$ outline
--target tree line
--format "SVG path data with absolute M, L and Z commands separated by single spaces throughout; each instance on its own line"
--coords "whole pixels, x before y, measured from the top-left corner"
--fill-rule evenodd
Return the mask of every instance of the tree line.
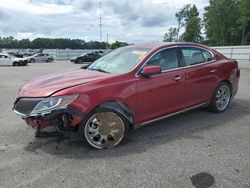
M 165 35 L 163 40 L 167 42 L 176 41 L 192 42 L 201 43 L 213 46 L 220 45 L 245 45 L 250 44 L 250 0 L 209 0 L 209 5 L 204 8 L 204 12 L 203 19 L 200 18 L 200 14 L 198 11 L 196 6 L 190 4 L 186 5 L 178 12 L 175 15 L 177 22 L 178 23 L 176 27 L 171 27 Z M 180 36 L 180 32 L 183 30 L 185 31 Z
M 74 49 L 113 49 L 124 46 L 129 45 L 125 42 L 115 41 L 116 42 L 110 44 L 106 42 L 92 41 L 86 42 L 85 40 L 77 39 L 70 39 L 58 38 L 54 39 L 50 38 L 37 38 L 33 40 L 25 39 L 18 40 L 13 37 L 14 36 L 11 36 L 7 37 L 0 37 L 0 48 L 24 49 L 28 49 L 26 48 L 33 49 L 67 49 L 65 48 Z

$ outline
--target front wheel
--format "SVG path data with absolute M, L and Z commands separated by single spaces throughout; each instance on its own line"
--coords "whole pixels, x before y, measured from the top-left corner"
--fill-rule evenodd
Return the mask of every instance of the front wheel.
M 95 111 L 90 114 L 82 124 L 79 129 L 80 135 L 93 147 L 99 149 L 103 149 L 112 148 L 116 146 L 123 140 L 126 135 L 128 128 L 128 121 L 121 115 L 116 112 L 106 108 L 97 108 Z
M 30 59 L 30 63 L 34 63 L 35 61 L 35 59 Z
M 231 92 L 229 84 L 225 82 L 222 82 L 216 89 L 213 96 L 211 103 L 210 108 L 213 112 L 222 112 L 226 110 L 230 102 L 231 98 Z

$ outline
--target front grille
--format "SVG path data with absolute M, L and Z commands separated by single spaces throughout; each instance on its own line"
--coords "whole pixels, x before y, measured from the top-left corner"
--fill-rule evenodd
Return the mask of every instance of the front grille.
M 14 110 L 22 114 L 24 114 L 28 115 L 34 108 L 39 102 L 43 100 L 42 98 L 22 98 L 20 99 L 16 102 L 14 106 Z

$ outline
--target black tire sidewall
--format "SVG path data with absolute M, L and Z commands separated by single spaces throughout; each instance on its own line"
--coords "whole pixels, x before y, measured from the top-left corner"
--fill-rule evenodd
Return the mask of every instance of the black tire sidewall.
M 80 123 L 79 128 L 78 130 L 80 135 L 83 140 L 83 141 L 87 143 L 89 147 L 97 149 L 99 149 L 94 147 L 87 141 L 85 133 L 85 128 L 86 124 L 90 117 L 91 118 L 95 113 L 102 112 L 112 112 L 119 116 L 122 120 L 123 121 L 125 130 L 124 133 L 122 140 L 115 146 L 114 147 L 118 146 L 119 145 L 127 138 L 127 134 L 129 129 L 129 123 L 128 121 L 123 115 L 116 111 L 111 109 L 102 107 L 98 107 L 86 116 L 82 122 Z M 107 149 L 105 148 L 104 148 L 102 149 Z

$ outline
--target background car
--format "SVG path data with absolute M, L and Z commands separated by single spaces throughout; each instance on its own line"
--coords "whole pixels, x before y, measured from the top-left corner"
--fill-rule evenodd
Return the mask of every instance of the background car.
M 77 64 L 77 63 L 92 62 L 93 62 L 102 56 L 101 53 L 97 52 L 99 51 L 94 51 L 96 52 L 85 53 L 79 56 L 72 59 L 71 58 L 71 62 L 73 62 Z
M 0 65 L 6 65 L 21 66 L 25 66 L 29 63 L 28 62 L 27 60 L 22 58 L 18 58 L 10 54 L 8 54 L 0 53 Z
M 44 53 L 37 53 L 37 54 L 24 58 L 27 60 L 31 63 L 38 62 L 52 62 L 54 61 L 54 57 L 51 55 Z

